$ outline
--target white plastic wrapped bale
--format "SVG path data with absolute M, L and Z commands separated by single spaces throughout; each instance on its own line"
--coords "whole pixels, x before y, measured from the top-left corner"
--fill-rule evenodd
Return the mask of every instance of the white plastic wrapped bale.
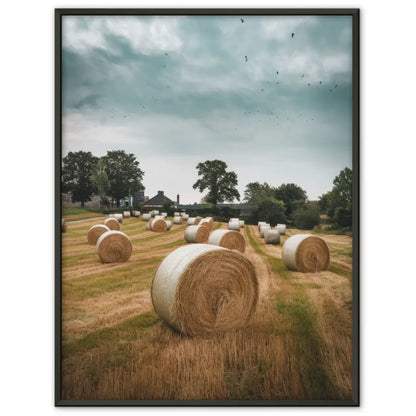
M 151 293 L 152 302 L 155 310 L 159 317 L 174 330 L 186 335 L 191 336 L 222 332 L 232 329 L 246 326 L 254 314 L 259 297 L 258 283 L 253 264 L 238 252 L 207 244 L 191 244 L 179 248 L 170 253 L 162 262 L 157 269 L 152 282 Z
M 117 219 L 113 217 L 109 217 L 104 221 L 104 225 L 105 225 L 111 230 L 119 230 L 120 228 L 120 227 L 119 223 Z
M 67 223 L 66 225 L 65 219 L 62 218 L 61 221 L 61 229 L 62 233 L 66 232 L 67 230 Z
M 228 229 L 230 230 L 237 231 L 239 232 L 240 230 L 239 221 L 230 221 L 228 224 Z
M 132 216 L 135 217 L 139 217 L 141 213 L 139 212 L 141 211 L 137 211 L 133 210 L 132 212 Z
M 264 237 L 264 233 L 266 230 L 270 230 L 271 228 L 270 224 L 264 224 L 266 225 L 261 225 L 260 228 L 260 234 L 263 239 Z
M 117 214 L 114 214 L 114 218 L 118 220 L 119 223 L 122 223 L 123 219 L 123 214 L 119 213 L 115 213 Z
M 288 238 L 283 245 L 282 254 L 283 261 L 286 267 L 290 270 L 308 273 L 314 273 L 320 271 L 324 271 L 328 269 L 330 258 L 329 250 L 327 245 L 323 239 L 309 234 L 297 234 Z
M 131 217 L 131 215 L 130 211 L 123 211 L 122 216 L 123 214 L 123 218 L 127 218 Z
M 152 216 L 159 215 L 159 210 L 153 210 L 151 211 L 152 215 Z
M 151 214 L 149 213 L 144 213 L 142 216 L 142 221 L 149 221 L 151 218 Z
M 130 240 L 127 235 L 119 231 L 114 230 L 110 230 L 102 234 L 97 241 L 96 247 L 98 255 L 100 259 L 103 263 L 108 263 L 123 262 L 127 261 L 130 257 L 132 252 L 132 245 Z
M 201 220 L 201 217 L 189 217 L 187 221 L 187 224 L 190 225 L 198 225 Z
M 164 219 L 166 218 L 162 215 L 156 215 L 152 218 L 155 219 Z
M 209 231 L 212 231 L 213 225 L 213 224 L 209 219 L 205 218 L 203 218 L 198 225 L 204 226 L 207 227 Z
M 180 216 L 174 216 L 173 219 L 173 224 L 182 224 L 183 222 L 183 218 Z
M 208 241 L 209 235 L 209 231 L 206 227 L 197 225 L 191 225 L 186 228 L 184 235 L 184 238 L 187 243 L 205 243 Z
M 93 225 L 89 230 L 87 236 L 87 240 L 89 244 L 93 244 L 94 245 L 96 244 L 99 237 L 104 233 L 111 230 L 110 229 L 109 227 L 103 224 L 96 224 L 98 225 Z
M 152 217 L 146 224 L 145 227 L 146 230 L 151 230 L 151 226 L 153 219 Z
M 165 221 L 167 225 L 167 231 L 169 231 L 171 229 L 172 225 L 172 221 L 168 220 L 165 220 Z
M 245 221 L 243 220 L 239 220 L 239 226 L 240 228 L 244 228 L 245 224 Z
M 238 232 L 231 230 L 226 230 L 220 229 L 222 230 L 217 230 L 213 231 L 209 237 L 208 242 L 210 244 L 226 248 L 232 250 L 234 249 L 244 253 L 246 246 L 244 237 Z
M 174 217 L 179 216 L 182 214 L 179 212 L 174 212 Z
M 189 218 L 189 214 L 184 213 L 181 215 L 184 221 L 187 221 Z
M 284 224 L 277 224 L 275 228 L 276 229 L 278 230 L 281 235 L 285 235 L 286 229 L 286 225 Z
M 260 228 L 262 225 L 266 225 L 268 223 L 261 221 L 259 221 L 258 224 L 258 229 L 260 233 Z
M 278 230 L 271 229 L 264 231 L 264 239 L 266 244 L 274 244 L 276 245 L 280 243 L 280 234 Z
M 229 222 L 237 221 L 238 223 L 239 219 L 240 218 L 231 218 L 230 217 Z
M 165 218 L 168 216 L 167 212 L 162 212 L 159 214 Z

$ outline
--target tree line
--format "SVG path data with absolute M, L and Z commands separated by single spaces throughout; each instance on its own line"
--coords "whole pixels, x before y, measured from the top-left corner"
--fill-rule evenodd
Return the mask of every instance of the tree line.
M 291 223 L 301 228 L 310 229 L 319 224 L 321 214 L 325 214 L 331 223 L 336 227 L 350 227 L 352 223 L 352 170 L 346 167 L 334 178 L 332 190 L 320 197 L 317 203 L 309 201 L 305 190 L 293 183 L 283 184 L 279 186 L 273 186 L 266 183 L 252 182 L 246 185 L 243 201 L 253 206 L 250 221 L 255 223 L 260 220 L 264 220 L 270 223 Z M 106 155 L 100 158 L 94 156 L 89 152 L 70 152 L 62 161 L 62 191 L 71 193 L 73 202 L 81 202 L 82 207 L 95 194 L 100 196 L 101 204 L 105 204 L 108 196 L 114 199 L 119 207 L 120 200 L 144 189 L 142 182 L 144 173 L 139 167 L 139 163 L 133 153 L 127 154 L 124 150 L 108 151 Z M 201 192 L 208 191 L 203 199 L 203 203 L 212 204 L 214 210 L 219 203 L 236 199 L 240 202 L 240 195 L 237 189 L 238 177 L 235 172 L 227 171 L 228 166 L 223 160 L 208 160 L 196 166 L 199 179 L 192 186 Z

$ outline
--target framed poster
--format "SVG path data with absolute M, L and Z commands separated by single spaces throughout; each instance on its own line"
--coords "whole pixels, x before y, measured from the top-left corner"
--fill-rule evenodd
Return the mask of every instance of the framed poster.
M 56 67 L 56 406 L 74 405 L 359 406 L 359 13 L 358 9 L 56 9 Z

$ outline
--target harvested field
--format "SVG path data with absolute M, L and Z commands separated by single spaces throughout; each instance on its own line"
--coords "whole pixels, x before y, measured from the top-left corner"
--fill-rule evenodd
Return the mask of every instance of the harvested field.
M 146 223 L 132 216 L 123 220 L 119 230 L 129 236 L 133 245 L 132 255 L 126 263 L 103 264 L 99 260 L 95 247 L 86 242 L 86 233 L 93 224 L 103 224 L 103 218 L 74 223 L 68 222 L 67 232 L 62 235 L 62 399 L 267 399 L 343 399 L 352 400 L 352 240 L 350 236 L 318 234 L 329 246 L 331 260 L 328 271 L 316 273 L 289 272 L 284 266 L 281 256 L 283 243 L 290 235 L 311 232 L 288 229 L 278 245 L 266 245 L 256 226 L 246 225 L 240 231 L 246 242 L 246 251 L 242 254 L 254 264 L 259 283 L 259 301 L 255 315 L 247 327 L 209 336 L 186 337 L 174 332 L 161 321 L 154 311 L 150 296 L 150 286 L 155 270 L 164 257 L 176 248 L 186 245 L 184 234 L 187 224 L 173 224 L 170 232 L 161 234 L 145 230 Z M 228 223 L 214 223 L 213 229 L 227 229 Z

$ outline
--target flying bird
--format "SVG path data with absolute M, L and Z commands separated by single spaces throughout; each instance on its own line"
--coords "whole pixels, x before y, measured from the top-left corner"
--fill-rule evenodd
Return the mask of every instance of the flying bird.
M 295 34 L 296 33 L 291 33 L 291 38 L 293 38 Z
M 318 82 L 321 84 L 322 84 L 322 81 Z
M 277 76 L 279 73 L 279 71 L 276 71 Z
M 241 17 L 240 19 L 243 24 L 244 22 L 244 21 Z
M 309 86 L 310 86 L 310 83 L 306 84 Z

